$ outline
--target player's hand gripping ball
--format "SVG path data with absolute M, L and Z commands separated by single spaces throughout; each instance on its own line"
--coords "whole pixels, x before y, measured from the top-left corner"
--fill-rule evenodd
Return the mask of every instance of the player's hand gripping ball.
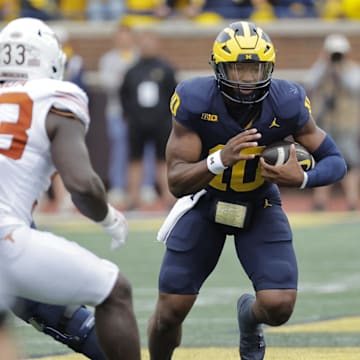
M 298 143 L 294 143 L 290 141 L 283 140 L 269 145 L 262 151 L 261 156 L 264 158 L 265 162 L 271 165 L 276 165 L 276 166 L 284 164 L 289 159 L 290 145 L 295 144 L 296 155 L 299 164 L 300 164 L 304 171 L 308 171 L 314 168 L 315 164 L 315 161 L 313 157 L 307 149 Z

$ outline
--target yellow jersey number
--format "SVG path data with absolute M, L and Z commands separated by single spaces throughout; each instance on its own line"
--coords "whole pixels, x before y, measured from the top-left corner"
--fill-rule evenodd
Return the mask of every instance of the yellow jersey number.
M 264 180 L 260 174 L 260 163 L 258 162 L 254 176 L 252 181 L 248 182 L 244 182 L 245 177 L 246 165 L 247 160 L 241 160 L 232 166 L 232 171 L 229 183 L 224 182 L 223 173 L 216 175 L 213 179 L 209 184 L 209 185 L 218 190 L 223 191 L 227 191 L 229 188 L 237 192 L 245 192 L 254 190 L 261 186 L 264 182 Z M 242 153 L 247 154 L 251 154 L 260 155 L 265 146 L 258 146 L 256 147 L 250 148 L 242 150 Z M 217 146 L 209 150 L 209 154 L 213 153 L 218 150 L 222 149 L 225 145 L 217 145 Z

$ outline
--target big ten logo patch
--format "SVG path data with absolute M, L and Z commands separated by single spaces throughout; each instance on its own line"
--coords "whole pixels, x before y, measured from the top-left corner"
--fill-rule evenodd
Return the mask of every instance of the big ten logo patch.
M 218 115 L 214 114 L 206 113 L 202 113 L 201 115 L 201 119 L 204 120 L 213 122 L 217 122 L 218 120 Z

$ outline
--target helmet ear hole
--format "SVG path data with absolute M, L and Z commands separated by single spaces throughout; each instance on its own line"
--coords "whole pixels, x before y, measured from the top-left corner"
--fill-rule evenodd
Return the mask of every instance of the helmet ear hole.
M 270 52 L 271 48 L 268 44 L 265 48 L 264 53 L 265 55 L 269 50 Z

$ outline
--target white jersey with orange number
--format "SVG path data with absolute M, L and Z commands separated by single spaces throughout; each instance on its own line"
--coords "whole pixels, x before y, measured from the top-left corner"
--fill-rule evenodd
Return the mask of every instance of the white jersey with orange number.
M 8 291 L 10 296 L 19 296 L 42 302 L 62 305 L 71 304 L 87 304 L 95 306 L 103 302 L 111 292 L 118 275 L 118 266 L 99 257 L 73 242 L 52 233 L 31 228 L 32 210 L 34 204 L 50 184 L 52 174 L 56 171 L 51 158 L 50 143 L 46 132 L 45 119 L 50 109 L 55 108 L 64 113 L 72 112 L 89 128 L 88 99 L 84 92 L 74 84 L 55 80 L 44 79 L 26 82 L 0 85 L 0 171 L 1 175 L 0 186 L 0 263 L 7 280 L 10 285 Z
M 31 224 L 33 206 L 50 185 L 51 177 L 56 170 L 51 159 L 50 145 L 45 126 L 45 119 L 50 109 L 54 108 L 73 113 L 83 122 L 85 127 L 89 127 L 88 100 L 87 95 L 77 86 L 73 83 L 48 79 L 42 79 L 25 82 L 16 82 L 0 85 L 0 170 L 1 174 L 0 189 L 0 226 L 23 223 Z

